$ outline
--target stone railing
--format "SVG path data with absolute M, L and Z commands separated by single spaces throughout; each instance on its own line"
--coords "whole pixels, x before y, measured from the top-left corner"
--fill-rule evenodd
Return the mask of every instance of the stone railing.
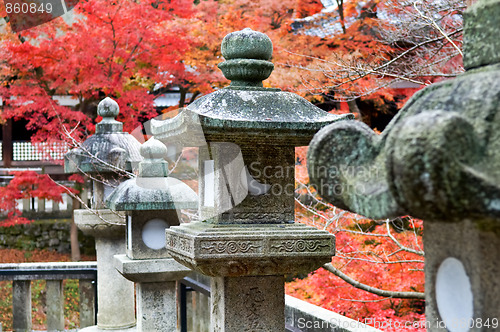
M 64 330 L 64 305 L 63 280 L 68 279 L 79 279 L 80 307 L 80 327 L 91 326 L 95 324 L 96 305 L 95 304 L 97 273 L 97 266 L 96 262 L 52 262 L 50 263 L 30 263 L 8 264 L 0 264 L 0 281 L 8 280 L 12 280 L 13 306 L 13 329 L 16 331 L 32 331 L 31 284 L 31 280 L 46 280 L 46 297 L 47 309 L 46 313 L 47 317 L 46 323 L 48 331 L 60 331 Z
M 62 281 L 66 279 L 78 279 L 80 296 L 80 328 L 95 325 L 97 309 L 95 298 L 96 286 L 97 266 L 96 262 L 58 262 L 56 263 L 38 263 L 0 264 L 0 281 L 9 280 L 13 281 L 13 326 L 16 331 L 31 331 L 31 280 L 46 280 L 47 314 L 47 331 L 64 331 L 64 316 L 63 312 L 64 298 Z M 341 332 L 380 332 L 377 329 L 290 296 L 286 296 L 285 301 L 286 332 L 328 332 L 332 331 Z M 179 283 L 180 322 L 181 332 L 208 332 L 210 324 L 210 278 L 194 272 Z

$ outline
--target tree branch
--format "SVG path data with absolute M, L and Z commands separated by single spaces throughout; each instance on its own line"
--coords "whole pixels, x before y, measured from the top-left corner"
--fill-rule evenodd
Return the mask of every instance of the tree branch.
M 407 292 L 389 291 L 380 289 L 366 285 L 355 280 L 345 274 L 336 268 L 330 263 L 322 265 L 324 269 L 332 273 L 354 287 L 368 292 L 379 296 L 391 298 L 408 299 L 418 299 L 425 300 L 425 293 L 417 292 Z

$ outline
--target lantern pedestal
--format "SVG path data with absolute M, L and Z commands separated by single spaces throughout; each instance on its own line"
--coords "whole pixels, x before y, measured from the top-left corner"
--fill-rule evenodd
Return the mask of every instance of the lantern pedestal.
M 242 326 L 252 327 L 252 331 L 284 331 L 284 275 L 288 273 L 307 273 L 320 267 L 331 260 L 335 249 L 335 238 L 330 233 L 301 224 L 223 225 L 200 222 L 171 227 L 167 231 L 167 248 L 172 257 L 183 264 L 206 275 L 212 276 L 211 285 L 212 316 L 211 321 L 213 331 L 241 331 Z
M 112 264 L 109 263 L 113 261 L 115 255 L 125 252 L 125 217 L 109 210 L 95 210 L 96 214 L 88 210 L 74 210 L 75 224 L 87 235 L 95 236 L 96 250 L 97 255 L 98 301 L 97 326 L 82 329 L 82 331 L 95 331 L 111 329 L 116 330 L 124 329 L 128 330 L 135 330 L 135 324 L 134 285 L 118 273 Z
M 176 282 L 189 274 L 191 270 L 178 263 L 173 258 L 155 259 L 131 259 L 125 255 L 117 255 L 115 258 L 115 267 L 124 277 L 136 283 L 137 297 L 137 315 L 138 319 L 137 326 L 138 331 L 176 331 L 178 326 L 177 315 L 176 290 L 177 292 Z

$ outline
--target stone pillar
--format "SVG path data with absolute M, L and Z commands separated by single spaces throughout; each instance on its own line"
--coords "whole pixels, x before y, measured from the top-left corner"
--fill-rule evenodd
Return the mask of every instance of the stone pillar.
M 22 204 L 23 206 L 22 211 L 25 212 L 30 212 L 31 210 L 31 199 L 29 198 L 26 198 L 22 199 Z
M 80 279 L 79 282 L 80 304 L 79 313 L 80 311 L 80 328 L 83 328 L 95 325 L 95 295 L 96 291 L 92 280 L 84 280 Z
M 124 255 L 117 255 L 115 258 L 115 265 L 118 271 L 130 280 L 136 281 L 137 309 L 137 330 L 141 332 L 156 331 L 179 331 L 179 325 L 177 317 L 177 301 L 176 294 L 177 290 L 176 281 L 181 279 L 191 271 L 175 261 L 171 258 L 159 259 L 131 259 Z
M 16 332 L 31 332 L 32 330 L 31 300 L 31 280 L 25 280 L 21 281 L 17 280 L 13 282 L 12 288 L 13 296 L 13 330 Z
M 64 300 L 63 287 L 62 280 L 47 280 L 46 283 L 47 309 L 47 327 L 48 331 L 64 331 Z
M 52 212 L 58 212 L 60 211 L 59 202 L 57 201 L 52 201 Z
M 177 321 L 176 319 L 171 319 L 177 316 L 176 287 L 176 281 L 168 281 L 164 282 L 138 283 L 137 286 L 138 308 L 138 331 L 162 331 L 160 330 L 174 331 L 178 330 Z
M 283 331 L 285 318 L 284 313 L 284 276 L 249 276 L 247 277 L 214 277 L 211 281 L 211 298 L 213 311 L 211 317 L 211 324 L 213 331 L 239 331 L 243 326 L 252 331 Z
M 500 252 L 500 86 L 497 81 L 500 76 L 500 0 L 484 1 L 479 0 L 464 13 L 464 63 L 466 72 L 454 79 L 435 84 L 420 91 L 400 111 L 379 137 L 363 124 L 354 122 L 333 124 L 319 132 L 311 143 L 308 157 L 310 178 L 322 196 L 336 206 L 376 219 L 408 215 L 424 220 L 426 316 L 428 331 L 481 331 L 498 330 L 500 325 L 500 268 L 497 263 Z

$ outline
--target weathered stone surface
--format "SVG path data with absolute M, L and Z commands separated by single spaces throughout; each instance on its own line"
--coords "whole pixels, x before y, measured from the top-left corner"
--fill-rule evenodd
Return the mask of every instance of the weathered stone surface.
M 160 210 L 169 209 L 171 210 L 196 208 L 198 201 L 196 193 L 180 180 L 169 177 L 157 177 L 145 178 L 137 177 L 124 182 L 110 194 L 107 199 L 107 206 L 111 209 L 119 211 L 142 210 Z
M 108 239 L 96 238 L 96 249 L 98 258 L 97 262 L 98 292 L 98 302 L 97 325 L 99 329 L 126 329 L 134 326 L 136 322 L 135 317 L 134 288 L 134 284 L 122 276 L 114 267 L 113 263 L 115 255 L 125 253 L 125 243 L 124 239 Z
M 127 279 L 135 282 L 152 283 L 156 283 L 168 281 L 174 281 L 182 279 L 190 273 L 191 269 L 187 268 L 183 265 L 176 262 L 173 258 L 151 259 L 132 259 L 125 255 L 117 255 L 114 257 L 115 261 L 115 268 Z
M 47 280 L 46 283 L 47 309 L 46 313 L 47 317 L 47 329 L 50 331 L 64 331 L 64 300 L 63 287 L 62 280 Z
M 211 300 L 212 304 L 211 327 L 211 331 L 248 331 L 257 332 L 284 331 L 285 326 L 284 307 L 284 276 L 247 276 L 245 277 L 216 277 L 211 279 Z
M 108 210 L 75 210 L 75 222 L 80 229 L 86 234 L 95 236 L 97 258 L 98 278 L 98 303 L 97 328 L 102 329 L 116 328 L 117 329 L 126 329 L 135 325 L 135 321 L 134 288 L 133 283 L 122 277 L 111 263 L 114 255 L 125 253 L 125 218 L 121 215 L 115 212 Z
M 496 0 L 483 0 L 478 2 L 464 13 L 464 65 L 466 69 L 471 69 L 486 65 L 500 62 L 500 55 L 498 51 L 500 48 L 500 38 L 498 38 L 498 28 L 500 25 L 500 9 Z
M 31 280 L 17 280 L 13 282 L 12 286 L 13 310 L 12 308 L 13 316 L 13 327 L 14 331 L 28 332 L 32 331 L 31 299 Z
M 269 88 L 256 88 L 244 90 L 236 87 L 228 87 L 198 99 L 192 103 L 174 118 L 161 121 L 152 120 L 152 132 L 156 138 L 166 143 L 173 142 L 179 140 L 186 146 L 195 146 L 204 145 L 208 141 L 257 143 L 262 137 L 266 137 L 266 144 L 303 146 L 308 144 L 315 133 L 324 126 L 334 122 L 354 118 L 351 114 L 339 116 L 333 115 L 318 108 L 296 94 Z M 199 126 L 201 126 L 204 137 L 201 136 Z
M 416 94 L 391 122 L 381 135 L 377 135 L 364 124 L 356 122 L 340 122 L 329 126 L 319 132 L 311 143 L 308 157 L 310 177 L 322 196 L 338 207 L 350 210 L 372 218 L 385 218 L 408 214 L 427 220 L 457 220 L 467 217 L 485 217 L 500 218 L 500 87 L 497 83 L 500 72 L 500 66 L 494 65 L 466 72 L 456 79 L 435 84 Z
M 301 224 L 281 225 L 252 225 L 247 227 L 235 225 L 216 225 L 208 223 L 199 222 L 168 228 L 167 233 L 167 248 L 173 258 L 185 265 L 204 274 L 211 276 L 229 276 L 282 275 L 293 272 L 306 273 L 315 270 L 330 260 L 334 254 L 335 246 L 334 236 L 327 232 Z
M 94 177 L 92 181 L 93 191 L 91 210 L 74 210 L 75 223 L 84 233 L 95 236 L 96 245 L 98 284 L 98 301 L 97 326 L 87 327 L 85 332 L 104 329 L 113 329 L 117 330 L 133 328 L 135 321 L 134 288 L 132 283 L 121 276 L 110 262 L 115 254 L 121 254 L 125 252 L 125 220 L 124 216 L 109 210 L 101 210 L 104 206 L 104 201 L 114 186 L 123 178 L 125 171 L 131 171 L 142 158 L 139 154 L 139 143 L 133 136 L 122 132 L 123 125 L 115 119 L 119 112 L 118 104 L 110 98 L 106 98 L 98 104 L 98 113 L 103 119 L 96 127 L 96 133 L 83 142 L 81 146 L 70 151 L 65 156 L 65 172 L 90 174 Z
M 79 209 L 74 211 L 74 219 L 78 227 L 84 234 L 96 237 L 116 239 L 124 239 L 125 233 L 125 226 L 126 222 L 124 214 L 105 209 L 99 210 L 93 210 Z
M 238 146 L 232 143 L 211 143 L 210 150 L 200 149 L 200 203 L 201 219 L 220 224 L 289 224 L 294 222 L 295 154 L 294 147 L 284 146 L 260 146 L 260 152 L 256 153 L 255 146 L 247 145 Z M 208 162 L 213 162 L 213 167 L 208 171 L 204 165 Z M 209 181 L 214 182 L 211 187 Z
M 170 282 L 142 283 L 137 283 L 137 300 L 138 304 L 137 311 L 138 318 L 137 327 L 138 331 L 144 332 L 155 331 L 180 331 L 177 319 L 176 284 L 175 280 Z

